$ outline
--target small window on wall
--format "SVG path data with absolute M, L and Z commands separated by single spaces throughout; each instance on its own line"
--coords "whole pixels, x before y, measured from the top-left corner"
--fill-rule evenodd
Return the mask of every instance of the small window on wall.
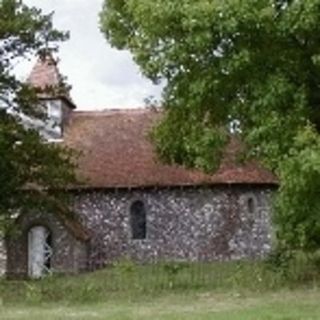
M 130 208 L 130 218 L 131 228 L 132 238 L 135 239 L 145 239 L 146 237 L 146 213 L 144 203 L 141 201 L 137 201 L 133 202 Z
M 48 116 L 50 119 L 59 120 L 61 119 L 61 107 L 58 101 L 52 100 L 50 102 L 49 100 L 47 104 L 48 112 Z
M 256 206 L 255 199 L 251 196 L 252 197 L 248 197 L 247 202 L 247 207 L 249 214 L 254 214 L 256 210 Z

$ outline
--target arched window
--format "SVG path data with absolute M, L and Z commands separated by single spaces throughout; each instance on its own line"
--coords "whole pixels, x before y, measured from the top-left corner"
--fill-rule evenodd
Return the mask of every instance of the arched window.
M 253 197 L 249 197 L 247 200 L 247 205 L 248 211 L 250 214 L 254 214 L 256 209 L 256 206 L 255 201 Z
M 52 235 L 50 231 L 46 227 L 42 226 L 34 226 L 29 230 L 28 235 L 28 275 L 33 278 L 39 278 L 51 272 L 52 244 Z
M 130 216 L 131 228 L 132 238 L 135 239 L 145 239 L 146 237 L 146 213 L 144 203 L 141 201 L 137 201 L 133 202 L 130 208 Z

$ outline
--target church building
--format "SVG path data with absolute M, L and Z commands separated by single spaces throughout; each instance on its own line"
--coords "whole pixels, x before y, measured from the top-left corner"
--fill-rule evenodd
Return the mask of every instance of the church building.
M 220 168 L 212 175 L 175 165 L 168 165 L 159 161 L 149 138 L 150 129 L 161 119 L 161 112 L 145 108 L 128 110 L 78 111 L 68 92 L 57 94 L 41 96 L 42 100 L 47 103 L 48 115 L 56 125 L 46 131 L 49 143 L 59 143 L 79 151 L 77 174 L 82 183 L 68 190 L 72 198 L 72 210 L 78 219 L 68 220 L 58 212 L 37 212 L 31 215 L 20 216 L 17 220 L 20 232 L 6 241 L 6 271 L 9 276 L 15 276 L 39 278 L 49 273 L 76 273 L 98 269 L 124 258 L 143 263 L 154 263 L 162 261 L 214 261 L 264 258 L 271 248 L 271 197 L 278 183 L 273 174 L 254 161 L 240 165 L 235 159 L 240 144 L 232 139 L 226 148 Z M 28 82 L 37 88 L 56 87 L 61 79 L 56 61 L 48 55 L 39 59 L 28 78 Z

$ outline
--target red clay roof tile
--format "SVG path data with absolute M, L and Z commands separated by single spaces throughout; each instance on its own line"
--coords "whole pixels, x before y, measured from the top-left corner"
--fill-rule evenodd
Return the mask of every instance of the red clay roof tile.
M 40 55 L 29 76 L 27 79 L 27 83 L 33 87 L 40 91 L 38 95 L 40 99 L 51 99 L 60 98 L 66 100 L 69 104 L 71 108 L 75 109 L 76 107 L 70 96 L 70 88 L 64 83 L 63 78 L 58 68 L 56 60 L 53 57 L 51 53 L 48 53 Z
M 51 54 L 47 54 L 44 56 L 40 56 L 37 61 L 32 70 L 27 80 L 29 84 L 36 88 L 44 90 L 48 87 L 55 87 L 60 85 L 61 80 L 61 76 L 57 66 L 57 62 L 54 59 Z
M 156 157 L 153 146 L 148 137 L 149 131 L 162 114 L 145 109 L 126 110 L 95 112 L 72 112 L 69 125 L 66 127 L 64 139 L 66 145 L 80 151 L 81 155 L 78 161 L 78 175 L 85 182 L 83 187 L 92 188 L 127 188 L 160 186 L 190 186 L 214 184 L 276 184 L 277 180 L 273 174 L 253 161 L 244 165 L 236 164 L 233 155 L 239 144 L 232 142 L 226 149 L 226 154 L 218 171 L 211 175 L 206 174 L 198 170 L 187 169 L 181 166 L 163 164 Z

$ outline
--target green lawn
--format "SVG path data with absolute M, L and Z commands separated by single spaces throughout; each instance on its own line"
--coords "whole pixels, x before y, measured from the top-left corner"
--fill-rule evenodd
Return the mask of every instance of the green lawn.
M 53 275 L 42 280 L 28 281 L 13 281 L 0 279 L 0 320 L 12 319 L 41 320 L 76 319 L 139 320 L 207 319 L 292 320 L 301 319 L 305 320 L 320 319 L 320 276 L 318 264 L 294 264 L 288 269 L 275 269 L 263 262 L 228 262 L 204 264 L 184 264 L 168 263 L 152 265 L 136 265 L 126 260 L 96 272 L 72 276 Z
M 142 299 L 133 302 L 122 300 L 96 304 L 80 305 L 75 304 L 70 306 L 57 303 L 29 306 L 23 304 L 4 306 L 0 307 L 0 320 L 10 319 L 47 320 L 70 319 L 84 320 L 97 319 L 120 320 L 142 320 L 146 319 L 159 320 L 188 319 L 192 320 L 201 319 L 213 319 L 218 320 L 233 319 L 240 320 L 245 319 L 260 320 L 270 320 L 274 319 L 279 320 L 286 320 L 301 319 L 305 320 L 320 319 L 320 289 L 301 289 L 293 291 L 285 290 L 274 293 L 254 294 L 252 293 L 245 296 L 235 293 L 224 294 L 206 293 L 194 293 L 186 295 L 181 294 L 171 294 L 164 296 Z

